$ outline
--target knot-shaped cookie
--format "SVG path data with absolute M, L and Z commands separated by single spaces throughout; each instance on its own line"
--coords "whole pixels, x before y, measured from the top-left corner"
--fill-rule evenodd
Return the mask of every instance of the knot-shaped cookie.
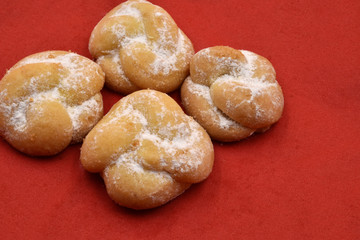
M 191 42 L 186 35 L 182 32 L 168 13 L 160 7 L 143 0 L 129 0 L 112 9 L 95 27 L 91 35 L 89 43 L 89 49 L 91 54 L 102 68 L 106 74 L 106 85 L 113 90 L 124 94 L 128 94 L 140 89 L 154 89 L 163 92 L 171 92 L 179 87 L 189 73 L 189 62 L 194 53 L 193 47 Z
M 249 136 L 256 131 L 266 131 L 271 125 L 279 120 L 282 114 L 284 102 L 282 91 L 280 86 L 276 80 L 276 73 L 271 63 L 265 58 L 252 52 L 243 50 L 236 50 L 232 48 L 223 46 L 217 46 L 204 49 L 195 54 L 190 64 L 190 76 L 185 80 L 181 90 L 181 94 L 182 102 L 187 113 L 194 117 L 207 131 L 213 139 L 227 142 L 239 140 Z
M 114 201 L 123 206 L 135 209 L 143 209 L 156 207 L 166 203 L 186 190 L 192 183 L 196 183 L 206 179 L 212 170 L 214 156 L 212 143 L 206 131 L 194 120 L 185 114 L 177 103 L 170 97 L 164 93 L 152 90 L 140 90 L 123 98 L 111 108 L 109 112 L 87 135 L 82 145 L 80 160 L 85 169 L 91 172 L 100 172 L 104 180 L 108 194 Z
M 99 65 L 86 58 L 74 53 L 62 51 L 47 51 L 28 56 L 17 63 L 8 71 L 0 82 L 0 134 L 14 147 L 20 151 L 32 156 L 47 156 L 57 154 L 71 143 L 81 142 L 84 137 L 103 115 L 103 103 L 100 91 L 104 83 L 104 74 Z

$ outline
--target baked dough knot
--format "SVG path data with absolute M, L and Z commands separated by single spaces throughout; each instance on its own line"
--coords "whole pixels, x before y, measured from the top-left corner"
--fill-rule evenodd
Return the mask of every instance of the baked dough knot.
M 17 63 L 6 73 L 0 83 L 0 134 L 15 148 L 27 154 L 37 156 L 47 156 L 56 154 L 61 151 L 71 143 L 81 142 L 83 138 L 92 127 L 96 124 L 103 114 L 103 106 L 101 92 L 104 82 L 104 74 L 101 68 L 94 62 L 77 54 L 64 51 L 47 51 L 28 56 Z
M 282 114 L 284 102 L 282 91 L 280 86 L 276 80 L 276 73 L 271 63 L 265 58 L 252 52 L 243 50 L 236 50 L 232 48 L 224 46 L 217 46 L 204 49 L 195 54 L 190 64 L 190 76 L 185 80 L 181 90 L 182 101 L 187 113 L 193 116 L 208 132 L 213 139 L 223 141 L 234 141 L 242 139 L 249 136 L 256 131 L 262 132 L 268 129 L 271 125 L 279 120 Z
M 116 7 L 107 14 L 96 26 L 91 35 L 89 43 L 89 49 L 91 54 L 102 68 L 106 74 L 106 85 L 113 90 L 124 94 L 128 94 L 140 89 L 153 89 L 164 92 L 170 92 L 178 88 L 184 80 L 189 75 L 189 62 L 194 53 L 193 47 L 191 42 L 188 38 L 178 27 L 170 15 L 163 9 L 146 1 L 138 0 L 129 0 Z
M 164 204 L 182 193 L 193 183 L 197 183 L 206 179 L 212 170 L 214 158 L 213 145 L 206 131 L 194 120 L 185 114 L 177 103 L 170 97 L 164 93 L 153 90 L 140 90 L 123 98 L 111 108 L 109 112 L 89 133 L 85 139 L 81 149 L 81 162 L 85 169 L 91 172 L 101 172 L 109 195 L 114 201 L 123 206 L 135 209 L 143 209 L 156 207 Z

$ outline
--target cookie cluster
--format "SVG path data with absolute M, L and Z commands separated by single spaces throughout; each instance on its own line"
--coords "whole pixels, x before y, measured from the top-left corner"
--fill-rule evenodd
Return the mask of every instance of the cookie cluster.
M 80 160 L 83 168 L 91 172 L 100 173 L 104 180 L 109 196 L 120 205 L 135 209 L 144 209 L 158 207 L 177 197 L 193 184 L 205 180 L 212 171 L 214 160 L 214 149 L 211 139 L 225 142 L 238 141 L 256 132 L 264 132 L 281 117 L 284 103 L 283 95 L 272 64 L 265 58 L 252 52 L 224 46 L 217 46 L 204 49 L 194 54 L 194 47 L 189 39 L 165 10 L 144 0 L 129 0 L 114 8 L 95 26 L 89 41 L 89 50 L 95 62 L 72 52 L 56 51 L 41 52 L 24 58 L 7 71 L 0 83 L 0 135 L 19 151 L 32 156 L 52 156 L 64 150 L 69 144 L 82 142 Z M 101 90 L 104 84 L 112 90 L 125 95 L 104 117 Z M 180 88 L 183 110 L 178 103 L 166 94 Z

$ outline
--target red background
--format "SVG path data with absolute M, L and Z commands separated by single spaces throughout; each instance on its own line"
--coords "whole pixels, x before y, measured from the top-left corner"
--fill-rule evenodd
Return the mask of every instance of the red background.
M 302 1 L 272 0 L 242 1 L 188 0 L 176 1 L 156 0 L 152 2 L 166 9 L 192 41 L 196 50 L 217 45 L 227 45 L 239 49 L 251 50 L 270 59 L 277 72 L 278 80 L 284 91 L 285 107 L 282 119 L 266 133 L 258 134 L 240 142 L 225 144 L 214 142 L 215 162 L 213 172 L 205 182 L 193 186 L 182 195 L 166 205 L 156 209 L 141 211 L 128 210 L 113 203 L 107 195 L 101 178 L 96 174 L 87 173 L 81 166 L 79 160 L 80 144 L 71 146 L 57 156 L 49 158 L 30 158 L 16 151 L 0 139 L 0 239 L 225 239 L 327 239 L 360 240 L 360 143 L 359 139 L 360 83 L 360 1 L 352 0 L 306 0 Z M 1 76 L 15 63 L 29 54 L 47 50 L 70 50 L 90 58 L 87 46 L 90 33 L 98 21 L 110 10 L 123 1 L 99 0 L 63 0 L 55 1 L 1 0 L 0 5 L 0 72 Z M 106 112 L 121 96 L 104 88 L 103 93 Z M 179 101 L 179 93 L 175 92 L 170 95 Z

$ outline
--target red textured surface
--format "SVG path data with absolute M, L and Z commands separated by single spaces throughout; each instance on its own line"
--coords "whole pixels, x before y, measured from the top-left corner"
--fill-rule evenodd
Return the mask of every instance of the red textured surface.
M 28 157 L 11 148 L 4 140 L 0 140 L 0 239 L 215 239 L 302 239 L 360 240 L 360 142 L 359 138 L 360 102 L 360 1 L 352 0 L 293 1 L 277 0 L 239 1 L 191 0 L 173 1 L 155 0 L 152 2 L 166 9 L 192 41 L 196 50 L 215 45 L 228 45 L 235 48 L 251 50 L 270 59 L 275 68 L 285 96 L 285 106 L 283 118 L 266 133 L 253 136 L 246 140 L 230 144 L 214 143 L 216 157 L 213 172 L 205 182 L 195 185 L 178 198 L 166 205 L 156 209 L 137 212 L 117 206 L 107 196 L 102 179 L 98 175 L 87 173 L 81 166 L 79 160 L 80 144 L 72 146 L 55 157 L 42 159 Z M 70 50 L 90 58 L 87 47 L 89 36 L 94 26 L 109 11 L 122 1 L 68 0 L 54 1 L 2 0 L 0 4 L 0 75 L 22 58 L 30 54 L 46 50 Z M 104 89 L 103 92 L 106 110 L 122 96 Z M 180 95 L 176 92 L 170 95 L 177 99 Z

